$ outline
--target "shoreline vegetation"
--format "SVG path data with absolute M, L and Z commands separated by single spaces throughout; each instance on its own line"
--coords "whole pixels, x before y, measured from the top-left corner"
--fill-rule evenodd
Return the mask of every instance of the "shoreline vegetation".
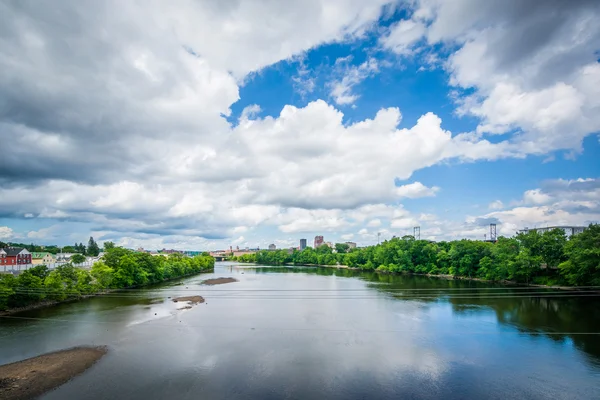
M 275 250 L 262 250 L 256 253 L 229 258 L 233 261 L 266 265 L 318 266 L 390 273 L 399 273 L 431 276 L 452 279 L 462 279 L 546 287 L 569 288 L 580 286 L 600 286 L 600 225 L 591 223 L 585 231 L 567 238 L 563 230 L 556 229 L 540 233 L 533 231 L 519 234 L 511 238 L 500 237 L 496 242 L 475 241 L 466 239 L 447 242 L 436 242 L 425 240 L 417 240 L 412 236 L 391 239 L 374 246 L 350 249 L 346 244 L 337 243 L 333 249 L 325 244 L 315 249 L 308 247 L 301 251 Z
M 377 269 L 369 272 L 374 272 L 379 274 L 392 275 L 408 275 L 432 277 L 433 278 L 449 280 L 459 280 L 480 282 L 489 283 L 499 283 L 508 286 L 522 286 L 537 287 L 549 289 L 569 290 L 578 289 L 578 286 L 573 286 L 557 285 L 551 286 L 531 283 L 527 284 L 520 282 L 507 280 L 503 281 L 495 281 L 478 278 L 473 278 L 443 274 L 416 273 L 412 272 L 396 272 L 382 271 Z M 367 270 L 356 267 L 351 267 L 344 265 L 333 265 L 311 264 L 299 264 L 287 263 L 281 266 L 298 267 L 314 267 L 338 269 L 344 269 L 354 271 L 363 271 L 367 272 Z M 264 265 L 253 262 L 247 262 L 235 261 L 241 264 L 254 265 L 252 266 L 260 267 Z
M 104 345 L 95 347 L 77 347 L 53 352 L 0 366 L 0 398 L 7 400 L 18 400 L 35 398 L 62 385 L 91 367 L 109 351 Z
M 146 253 L 137 252 L 118 247 L 114 247 L 106 251 L 101 261 L 95 263 L 90 270 L 75 267 L 71 264 L 64 264 L 51 271 L 43 264 L 22 272 L 17 276 L 10 274 L 0 274 L 0 316 L 37 308 L 47 307 L 61 303 L 101 295 L 122 289 L 137 288 L 184 277 L 190 275 L 214 270 L 214 258 L 207 253 L 193 257 L 185 257 L 180 254 L 172 254 L 168 257 L 154 257 Z

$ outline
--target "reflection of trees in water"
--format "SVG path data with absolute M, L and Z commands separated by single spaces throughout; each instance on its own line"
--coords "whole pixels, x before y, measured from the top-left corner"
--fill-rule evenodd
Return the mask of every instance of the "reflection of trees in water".
M 593 357 L 592 362 L 600 364 L 600 338 L 596 335 L 557 335 L 548 333 L 557 332 L 573 333 L 582 332 L 600 332 L 600 301 L 595 298 L 573 298 L 563 297 L 559 298 L 525 297 L 499 298 L 486 298 L 483 293 L 481 298 L 462 299 L 458 298 L 450 298 L 449 301 L 453 306 L 455 312 L 461 313 L 474 305 L 485 306 L 494 310 L 499 323 L 513 326 L 525 333 L 540 333 L 556 341 L 562 341 L 566 338 L 570 338 L 577 347 Z
M 574 333 L 579 332 L 600 332 L 600 300 L 596 298 L 564 298 L 534 297 L 525 293 L 551 291 L 551 289 L 531 288 L 524 289 L 485 282 L 462 280 L 449 280 L 433 277 L 414 275 L 383 274 L 371 271 L 360 271 L 345 269 L 314 267 L 269 267 L 256 269 L 256 273 L 298 273 L 359 278 L 367 282 L 367 287 L 385 292 L 398 299 L 434 302 L 443 299 L 451 304 L 455 313 L 477 313 L 480 306 L 494 309 L 499 324 L 510 325 L 527 334 L 541 334 L 556 341 L 572 340 L 576 347 L 591 356 L 590 361 L 595 364 L 600 364 L 600 338 L 596 335 L 558 335 L 549 333 L 556 332 Z

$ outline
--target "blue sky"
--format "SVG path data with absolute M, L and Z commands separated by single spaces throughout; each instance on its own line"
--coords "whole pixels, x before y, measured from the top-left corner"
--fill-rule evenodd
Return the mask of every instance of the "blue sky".
M 184 2 L 171 9 L 167 5 L 127 6 L 118 19 L 112 11 L 118 2 L 100 1 L 92 8 L 64 1 L 51 15 L 39 7 L 3 5 L 0 20 L 6 28 L 0 40 L 0 104 L 0 136 L 6 153 L 0 163 L 0 240 L 64 245 L 94 237 L 130 247 L 197 249 L 216 249 L 231 246 L 296 246 L 299 239 L 322 234 L 330 241 L 355 241 L 362 245 L 376 243 L 378 231 L 383 238 L 410 233 L 413 226 L 421 226 L 421 236 L 437 240 L 460 238 L 482 239 L 492 220 L 502 235 L 510 235 L 523 226 L 586 224 L 600 221 L 600 63 L 600 29 L 593 22 L 600 9 L 594 2 L 576 1 L 563 4 L 541 4 L 535 1 L 444 2 L 429 0 L 359 2 L 354 0 L 285 4 L 251 0 L 220 3 Z M 53 18 L 71 23 L 57 25 Z

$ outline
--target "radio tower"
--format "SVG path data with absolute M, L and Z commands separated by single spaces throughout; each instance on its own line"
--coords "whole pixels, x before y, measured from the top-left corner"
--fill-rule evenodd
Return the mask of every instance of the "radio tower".
M 415 239 L 416 240 L 420 240 L 420 226 L 417 226 L 413 228 L 413 236 Z

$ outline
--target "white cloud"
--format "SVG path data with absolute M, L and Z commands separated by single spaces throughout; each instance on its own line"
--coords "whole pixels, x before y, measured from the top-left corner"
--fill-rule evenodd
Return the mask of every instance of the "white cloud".
M 381 226 L 382 223 L 380 219 L 373 219 L 367 223 L 367 227 L 373 227 L 375 228 Z
M 424 185 L 420 182 L 415 182 L 410 184 L 399 186 L 396 190 L 396 194 L 400 197 L 411 198 L 430 197 L 435 196 L 438 191 L 439 191 L 439 187 L 428 187 Z
M 14 233 L 12 229 L 6 226 L 1 226 L 0 229 L 0 239 L 4 239 L 3 240 L 12 238 L 14 235 Z
M 411 218 L 403 218 L 393 219 L 390 224 L 391 228 L 404 230 L 415 227 L 419 225 L 418 221 L 414 218 L 410 217 Z
M 459 88 L 476 90 L 468 97 L 459 97 L 459 114 L 470 114 L 482 119 L 477 132 L 489 134 L 502 134 L 515 131 L 519 133 L 503 142 L 470 148 L 471 154 L 487 158 L 492 149 L 505 156 L 544 154 L 559 149 L 581 151 L 582 138 L 600 129 L 600 66 L 597 62 L 597 44 L 600 39 L 600 28 L 595 21 L 600 13 L 600 3 L 581 1 L 558 3 L 528 0 L 488 1 L 459 0 L 450 2 L 435 0 L 421 0 L 417 12 L 429 21 L 427 36 L 430 43 L 449 43 L 460 46 L 449 58 L 446 67 L 451 76 L 450 83 Z
M 352 58 L 338 58 L 336 61 L 337 73 L 342 76 L 341 79 L 334 81 L 329 84 L 331 96 L 338 105 L 345 105 L 354 103 L 360 96 L 353 93 L 353 88 L 369 77 L 371 77 L 379 71 L 378 61 L 374 58 L 370 58 L 358 66 L 346 65 Z
M 530 204 L 539 205 L 547 203 L 552 200 L 551 196 L 544 193 L 539 189 L 532 189 L 534 190 L 529 190 L 524 193 L 523 200 L 525 204 L 530 205 Z
M 499 210 L 503 208 L 504 208 L 504 206 L 503 202 L 499 200 L 495 200 L 488 205 L 488 208 L 494 210 Z
M 414 51 L 413 46 L 424 37 L 427 29 L 423 22 L 408 19 L 410 20 L 400 20 L 391 27 L 387 36 L 382 37 L 380 41 L 383 46 L 400 55 L 409 55 Z
M 337 235 L 351 230 L 373 241 L 374 236 L 363 227 L 376 220 L 399 228 L 428 221 L 433 236 L 442 230 L 432 216 L 418 217 L 394 202 L 399 199 L 437 195 L 439 188 L 416 182 L 396 188 L 395 179 L 408 180 L 415 171 L 449 159 L 474 160 L 540 154 L 559 148 L 575 149 L 588 132 L 598 130 L 600 69 L 589 53 L 598 29 L 582 12 L 571 15 L 550 43 L 511 63 L 511 32 L 506 29 L 506 14 L 498 2 L 422 2 L 411 18 L 394 25 L 383 41 L 397 53 L 413 51 L 425 32 L 429 42 L 447 42 L 460 48 L 446 64 L 457 90 L 474 87 L 476 93 L 461 103 L 463 112 L 481 118 L 479 132 L 454 135 L 443 129 L 440 117 L 426 112 L 413 126 L 399 127 L 402 117 L 398 108 L 383 108 L 369 117 L 345 123 L 342 111 L 320 99 L 301 107 L 283 106 L 279 115 L 266 115 L 257 103 L 246 107 L 235 124 L 228 123 L 232 105 L 239 100 L 241 86 L 257 76 L 265 66 L 296 57 L 321 44 L 356 39 L 372 28 L 387 1 L 336 0 L 327 2 L 292 3 L 251 0 L 223 3 L 184 1 L 175 9 L 153 0 L 141 7 L 108 0 L 86 5 L 74 1 L 52 4 L 53 13 L 39 5 L 1 5 L 0 22 L 5 34 L 0 42 L 0 93 L 6 106 L 0 112 L 0 136 L 4 152 L 0 167 L 0 208 L 7 217 L 56 219 L 67 225 L 84 222 L 96 232 L 128 245 L 205 247 L 227 237 L 255 241 L 255 227 L 276 227 L 285 232 L 327 231 Z M 382 63 L 371 54 L 364 63 L 352 66 L 349 58 L 337 62 L 337 78 L 329 89 L 337 104 L 352 104 L 358 96 L 357 85 L 380 70 Z M 557 204 L 568 208 L 591 209 L 595 203 L 588 190 Z M 311 72 L 301 63 L 298 83 L 308 93 L 316 87 Z M 483 139 L 484 134 L 523 130 L 515 139 L 493 143 Z M 589 185 L 589 181 L 566 183 L 569 188 Z M 29 232 L 32 238 L 47 234 L 40 230 Z M 590 37 L 573 29 L 579 25 Z M 481 24 L 488 19 L 492 22 L 488 29 Z M 431 51 L 425 56 L 438 63 Z M 520 4 L 512 0 L 509 10 Z M 555 198 L 542 204 L 549 207 Z

